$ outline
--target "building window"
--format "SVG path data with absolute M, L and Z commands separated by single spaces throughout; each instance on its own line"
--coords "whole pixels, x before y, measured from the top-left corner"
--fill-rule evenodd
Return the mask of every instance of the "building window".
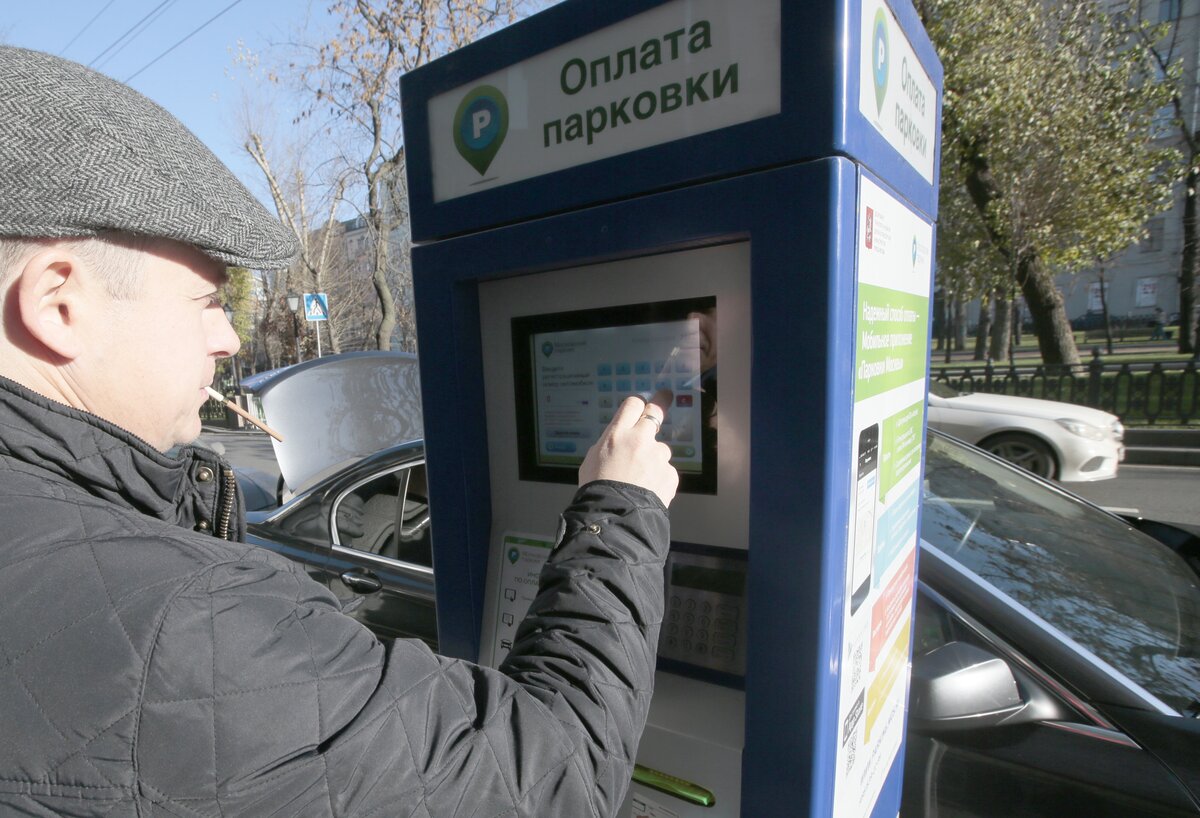
M 1162 217 L 1155 217 L 1147 222 L 1147 234 L 1140 244 L 1140 252 L 1145 253 L 1158 252 L 1162 250 L 1163 246 L 1164 223 L 1165 219 Z
M 1143 277 L 1137 279 L 1135 295 L 1135 306 L 1140 308 L 1153 307 L 1157 306 L 1158 277 Z
M 1173 137 L 1176 129 L 1175 110 L 1173 105 L 1167 105 L 1160 108 L 1156 111 L 1151 124 L 1151 138 L 1157 140 Z
M 1159 22 L 1172 22 L 1179 19 L 1181 11 L 1181 0 L 1160 0 L 1159 7 Z

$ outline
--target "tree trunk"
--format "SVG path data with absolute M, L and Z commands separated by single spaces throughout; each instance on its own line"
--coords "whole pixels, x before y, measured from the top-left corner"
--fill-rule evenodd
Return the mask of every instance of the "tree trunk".
M 945 292 L 942 304 L 942 333 L 941 346 L 945 363 L 951 363 L 951 352 L 953 348 L 954 320 L 953 306 L 955 301 L 952 293 Z
M 372 282 L 381 306 L 381 319 L 376 334 L 376 342 L 378 350 L 390 350 L 392 333 L 396 324 L 394 301 L 390 289 L 386 273 L 386 251 L 383 251 L 384 266 L 377 266 L 372 277 Z M 380 241 L 381 246 L 387 241 Z M 377 251 L 377 258 L 381 254 Z
M 1197 320 L 1196 305 L 1197 264 L 1200 259 L 1198 244 L 1200 228 L 1197 211 L 1197 186 L 1200 182 L 1199 156 L 1193 155 L 1190 159 L 1185 188 L 1185 198 L 1183 212 L 1183 230 L 1184 240 L 1179 280 L 1179 301 L 1180 305 L 1179 342 L 1178 349 L 1180 353 L 1193 354 L 1200 349 L 1200 324 Z
M 946 333 L 945 327 L 946 319 L 946 297 L 943 289 L 939 288 L 934 291 L 932 307 L 932 337 L 935 345 L 933 350 L 942 351 Z
M 992 319 L 990 294 L 985 293 L 980 299 L 980 315 L 976 335 L 973 359 L 977 361 L 986 360 L 988 340 L 991 334 Z
M 1018 260 L 1017 279 L 1030 314 L 1043 363 L 1050 366 L 1080 363 L 1079 354 L 1066 313 L 1062 296 L 1038 256 L 1029 253 Z
M 1011 301 L 1003 288 L 997 288 L 993 297 L 994 309 L 994 318 L 991 331 L 990 348 L 990 359 L 999 362 L 1008 361 L 1012 328 Z
M 1107 354 L 1111 355 L 1114 353 L 1111 320 L 1107 303 L 1107 288 L 1103 268 L 1100 268 L 1098 275 L 1100 286 L 1101 305 L 1103 326 L 1105 334 Z
M 981 145 L 971 145 L 966 160 L 970 169 L 965 181 L 968 192 L 983 221 L 992 244 L 1007 260 L 1016 257 L 1016 278 L 1028 307 L 1043 361 L 1046 365 L 1079 364 L 1079 356 L 1066 314 L 1062 297 L 1039 254 L 1032 250 L 1015 250 L 1008 237 L 999 231 L 989 215 L 989 205 L 1002 196 L 991 174 L 987 159 L 982 153 Z
M 389 263 L 389 223 L 381 206 L 378 185 L 383 182 L 379 181 L 369 186 L 369 220 L 375 231 L 375 263 L 372 277 L 372 281 L 381 309 L 381 318 L 376 333 L 376 345 L 379 350 L 391 350 L 391 337 L 396 324 L 396 310 L 387 275 Z
M 954 299 L 954 351 L 964 351 L 966 343 L 966 305 L 960 296 L 956 295 Z

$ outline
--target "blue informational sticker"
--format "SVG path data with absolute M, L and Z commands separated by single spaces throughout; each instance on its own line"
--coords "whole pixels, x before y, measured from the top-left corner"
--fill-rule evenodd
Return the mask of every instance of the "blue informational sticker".
M 919 504 L 919 482 L 913 481 L 907 489 L 894 500 L 890 498 L 886 511 L 882 514 L 877 525 L 876 540 L 876 549 L 872 574 L 874 578 L 873 584 L 877 587 L 885 571 L 900 555 L 913 538 L 917 527 L 917 516 Z

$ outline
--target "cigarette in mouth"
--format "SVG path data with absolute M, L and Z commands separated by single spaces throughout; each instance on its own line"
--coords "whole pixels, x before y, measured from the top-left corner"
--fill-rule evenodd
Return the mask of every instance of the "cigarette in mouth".
M 278 441 L 283 443 L 283 438 L 278 432 L 249 413 L 244 410 L 232 401 L 228 400 L 219 392 L 211 387 L 205 387 L 210 398 L 221 403 L 236 414 L 248 421 L 268 434 Z

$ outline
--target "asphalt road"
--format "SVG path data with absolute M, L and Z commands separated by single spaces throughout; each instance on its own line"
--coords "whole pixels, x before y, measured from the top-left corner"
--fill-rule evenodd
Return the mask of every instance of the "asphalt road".
M 1162 521 L 1200 525 L 1200 468 L 1142 465 L 1121 465 L 1116 479 L 1091 483 L 1064 483 L 1065 488 L 1103 507 Z
M 1116 479 L 1091 483 L 1064 483 L 1065 488 L 1105 508 L 1111 508 L 1166 522 L 1180 522 L 1200 526 L 1200 469 L 1162 466 L 1122 465 Z M 235 465 L 259 470 L 270 476 L 272 480 L 278 476 L 278 470 L 270 438 L 266 434 L 255 431 L 209 431 L 203 433 L 199 442 L 210 447 L 221 447 L 226 458 Z

